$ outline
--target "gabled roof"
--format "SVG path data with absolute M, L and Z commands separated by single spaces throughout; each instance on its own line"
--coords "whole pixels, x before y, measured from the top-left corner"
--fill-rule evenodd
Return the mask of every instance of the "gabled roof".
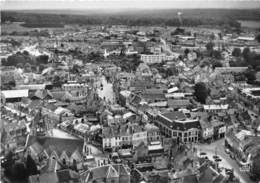
M 115 177 L 113 178 L 125 176 L 130 177 L 130 173 L 125 166 L 121 164 L 113 165 L 109 164 L 104 166 L 98 167 L 93 168 L 82 174 L 81 175 L 81 176 L 86 178 L 85 182 L 91 182 L 91 180 L 101 180 L 105 178 Z
M 79 182 L 79 178 L 80 178 L 79 174 L 71 170 L 67 169 L 63 170 L 62 170 L 55 172 L 51 172 L 45 173 L 38 175 L 33 175 L 29 177 L 29 183 L 60 183 L 72 181 L 75 182 Z
M 43 100 L 44 99 L 48 97 L 50 98 L 54 98 L 53 97 L 52 93 L 48 90 L 37 90 L 32 97 L 32 98 L 35 97 Z
M 66 151 L 67 155 L 70 156 L 71 156 L 77 149 L 79 153 L 82 153 L 83 145 L 84 145 L 84 141 L 80 139 L 70 139 L 50 137 L 42 137 L 32 136 L 30 135 L 28 139 L 27 147 L 31 146 L 32 145 L 36 142 L 38 142 L 42 147 L 49 155 L 54 151 L 60 155 L 61 155 L 63 151 Z

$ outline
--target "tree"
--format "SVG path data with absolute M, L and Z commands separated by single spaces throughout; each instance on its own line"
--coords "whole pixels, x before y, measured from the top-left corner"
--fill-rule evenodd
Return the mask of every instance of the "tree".
M 17 181 L 25 181 L 28 177 L 27 170 L 24 164 L 25 163 L 18 162 L 14 164 L 12 168 L 12 177 L 10 177 L 12 180 Z
M 207 96 L 208 98 L 209 91 L 206 86 L 205 83 L 201 82 L 197 83 L 196 82 L 194 89 L 195 90 L 194 94 L 198 101 L 202 103 L 203 104 L 207 103 L 206 102 Z
M 21 63 L 19 63 L 15 66 L 18 68 L 23 68 L 24 65 Z
M 247 48 L 244 48 L 242 54 L 244 59 L 247 61 L 249 60 L 250 52 L 251 52 L 249 47 L 245 47 Z
M 27 158 L 26 163 L 27 172 L 29 176 L 32 175 L 36 175 L 38 172 L 37 167 L 35 162 L 32 158 L 31 155 L 28 154 Z
M 256 180 L 260 180 L 260 153 L 258 149 L 258 152 L 256 156 L 254 157 L 253 158 L 252 166 L 251 168 L 251 172 L 255 178 Z
M 62 83 L 61 78 L 57 75 L 55 75 L 53 79 L 53 85 L 57 87 L 61 87 Z
M 24 67 L 25 67 L 25 72 L 31 72 L 31 67 L 30 63 L 26 63 Z
M 41 55 L 37 57 L 36 56 L 36 60 L 37 64 L 48 64 L 49 56 L 47 55 Z
M 187 47 L 184 51 L 185 56 L 187 56 L 189 53 L 190 51 Z
M 206 45 L 206 49 L 209 51 L 213 51 L 214 46 L 215 46 L 213 42 L 208 42 Z
M 232 52 L 232 56 L 236 57 L 240 57 L 241 55 L 241 49 L 239 48 L 234 48 Z
M 248 69 L 245 73 L 245 77 L 246 77 L 248 82 L 250 82 L 250 83 L 255 81 L 256 79 L 255 71 L 250 69 Z
M 29 56 L 29 52 L 25 50 L 23 52 L 24 55 Z
M 222 57 L 221 52 L 217 50 L 213 50 L 212 53 L 212 57 L 217 59 L 221 59 Z
M 213 70 L 214 69 L 217 67 L 222 67 L 223 66 L 221 62 L 219 61 L 213 61 L 212 66 Z
M 80 71 L 80 66 L 76 64 L 75 63 L 72 67 L 71 72 L 75 74 L 75 73 L 79 73 Z
M 14 153 L 11 151 L 9 151 L 5 157 L 5 161 L 2 163 L 1 164 L 1 165 L 5 170 L 4 174 L 8 177 L 11 177 L 12 174 L 11 169 L 12 171 L 12 167 L 15 161 L 14 158 Z
M 260 34 L 258 34 L 255 38 L 260 44 Z
M 221 32 L 219 32 L 218 35 L 220 40 L 224 39 L 223 38 L 223 36 Z
M 213 40 L 215 39 L 215 34 L 213 32 L 210 36 L 210 39 Z

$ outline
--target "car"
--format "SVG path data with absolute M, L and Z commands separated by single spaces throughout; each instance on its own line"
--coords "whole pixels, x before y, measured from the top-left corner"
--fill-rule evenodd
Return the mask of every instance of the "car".
M 230 154 L 230 150 L 227 148 L 225 148 L 225 152 L 228 154 Z
M 235 159 L 235 156 L 234 155 L 230 153 L 230 157 L 231 159 Z

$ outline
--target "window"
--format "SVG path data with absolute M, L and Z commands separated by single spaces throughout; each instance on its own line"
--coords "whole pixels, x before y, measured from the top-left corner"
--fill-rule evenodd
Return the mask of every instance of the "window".
M 172 136 L 177 136 L 177 132 L 173 131 L 172 134 Z

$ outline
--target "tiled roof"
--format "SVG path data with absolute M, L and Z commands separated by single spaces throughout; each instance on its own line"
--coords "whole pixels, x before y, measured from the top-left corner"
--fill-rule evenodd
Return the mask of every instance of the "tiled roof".
M 183 179 L 183 183 L 199 183 L 197 179 L 196 175 L 187 175 L 189 176 L 185 176 Z
M 62 170 L 55 172 L 51 172 L 45 173 L 38 175 L 33 175 L 29 177 L 29 183 L 58 183 L 69 182 L 71 181 L 75 183 L 75 182 L 79 182 L 79 174 L 71 170 L 67 169 L 63 170 Z
M 200 129 L 201 128 L 199 120 L 182 121 L 175 122 L 177 121 L 175 120 L 182 120 L 186 119 L 185 115 L 181 112 L 172 112 L 168 113 L 165 113 L 158 116 L 157 117 L 157 121 L 158 121 L 173 129 L 180 130 L 184 131 L 189 129 L 194 128 Z
M 56 173 L 54 172 L 48 172 L 50 173 L 46 173 L 38 175 L 33 175 L 29 177 L 29 183 L 47 183 L 45 182 L 52 183 L 58 183 L 58 178 Z
M 49 103 L 51 104 L 48 104 L 44 107 L 52 111 L 54 111 L 58 108 L 55 104 Z
M 88 179 L 84 181 L 86 182 L 91 182 L 91 180 L 101 180 L 105 178 L 114 177 L 114 178 L 119 177 L 130 177 L 130 173 L 125 166 L 121 164 L 116 164 L 118 165 L 107 165 L 99 167 L 96 167 L 89 170 L 81 175 L 82 176 L 87 178 Z
M 166 98 L 165 95 L 166 94 L 160 93 L 143 93 L 142 96 L 145 100 L 164 100 Z
M 30 146 L 37 142 L 46 150 L 49 155 L 50 153 L 51 155 L 52 151 L 56 151 L 58 154 L 59 155 L 64 151 L 66 151 L 67 155 L 69 156 L 77 150 L 81 153 L 83 148 L 84 142 L 83 140 L 79 139 L 67 139 L 51 137 L 43 137 L 29 136 L 29 138 L 27 146 Z
M 42 101 L 38 100 L 33 100 L 33 102 L 32 100 L 28 106 L 29 109 L 34 109 L 39 107 L 42 106 Z
M 33 97 L 34 96 L 40 99 L 44 99 L 49 96 L 51 99 L 53 97 L 51 92 L 48 90 L 38 90 L 34 93 Z
M 181 120 L 186 119 L 186 117 L 184 113 L 180 112 L 167 112 L 169 113 L 164 113 L 161 115 L 172 121 L 177 120 Z
M 213 181 L 215 176 L 217 175 L 215 171 L 209 166 L 202 172 L 201 171 L 202 175 L 199 180 L 199 183 L 208 183 Z
M 67 169 L 63 170 L 61 170 L 56 172 L 59 182 L 69 182 L 71 180 L 78 180 L 79 178 L 79 174 L 71 170 Z
M 168 106 L 171 106 L 169 107 L 174 106 L 178 106 L 176 107 L 181 106 L 179 107 L 183 106 L 186 106 L 190 104 L 190 101 L 186 99 L 180 100 L 182 99 L 177 100 L 176 98 L 176 100 L 172 99 L 170 99 L 166 102 L 168 102 Z

